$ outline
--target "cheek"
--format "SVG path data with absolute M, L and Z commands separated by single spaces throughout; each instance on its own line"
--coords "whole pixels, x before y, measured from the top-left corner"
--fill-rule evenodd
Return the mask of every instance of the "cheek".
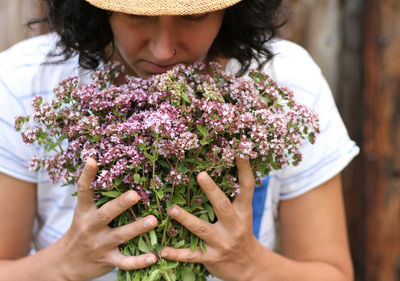
M 204 60 L 206 57 L 208 52 L 218 33 L 219 28 L 215 28 L 211 29 L 201 29 L 184 34 L 184 48 L 191 56 L 193 61 L 200 60 Z
M 140 31 L 135 29 L 128 25 L 123 22 L 116 20 L 113 21 L 111 17 L 110 22 L 111 28 L 114 35 L 114 42 L 121 55 L 126 56 L 130 56 L 138 51 L 144 43 L 145 41 Z

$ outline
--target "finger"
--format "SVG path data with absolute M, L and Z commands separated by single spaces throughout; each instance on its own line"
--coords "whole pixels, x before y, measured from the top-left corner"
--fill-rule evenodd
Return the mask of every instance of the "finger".
M 86 209 L 94 207 L 93 196 L 93 191 L 90 187 L 96 176 L 97 170 L 97 164 L 95 160 L 89 157 L 88 157 L 85 164 L 83 171 L 77 183 L 78 197 L 77 208 Z
M 127 242 L 135 237 L 152 229 L 157 225 L 157 220 L 154 216 L 150 215 L 137 221 L 116 228 L 112 228 L 109 235 L 110 237 L 108 245 L 115 247 Z
M 157 257 L 153 254 L 152 253 L 136 256 L 126 256 L 120 253 L 118 249 L 117 249 L 111 254 L 110 259 L 110 263 L 114 266 L 122 269 L 123 270 L 132 270 L 144 268 L 149 266 L 157 262 Z
M 103 205 L 98 209 L 96 211 L 96 216 L 93 221 L 94 225 L 102 226 L 107 225 L 116 217 L 138 202 L 139 198 L 138 194 L 134 190 L 129 190 L 118 197 L 110 201 Z
M 204 263 L 208 261 L 206 255 L 203 251 L 198 248 L 194 251 L 188 248 L 184 249 L 177 249 L 166 247 L 160 252 L 160 256 L 163 258 L 170 260 L 182 262 L 200 263 Z
M 231 228 L 235 228 L 237 221 L 237 216 L 236 211 L 232 204 L 228 198 L 224 193 L 215 183 L 209 175 L 205 172 L 201 172 L 197 177 L 199 184 L 205 193 L 207 197 L 210 201 L 212 205 L 218 220 L 226 226 L 231 226 Z
M 212 224 L 209 223 L 201 219 L 194 216 L 178 206 L 172 206 L 167 212 L 168 215 L 180 223 L 191 232 L 193 233 L 208 243 L 212 245 L 218 244 L 218 239 Z
M 240 190 L 240 192 L 235 199 L 233 203 L 235 207 L 240 212 L 244 212 L 248 211 L 252 209 L 252 200 L 254 192 L 255 181 L 254 177 L 249 160 L 240 158 L 236 158 L 236 164 L 238 171 L 238 175 Z

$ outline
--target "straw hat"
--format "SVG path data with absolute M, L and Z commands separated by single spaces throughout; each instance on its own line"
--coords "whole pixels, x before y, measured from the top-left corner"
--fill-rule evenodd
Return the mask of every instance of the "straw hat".
M 85 0 L 89 3 L 99 8 L 107 10 L 131 14 L 151 16 L 168 15 L 181 15 L 200 14 L 214 11 L 226 8 L 239 2 L 242 0 Z

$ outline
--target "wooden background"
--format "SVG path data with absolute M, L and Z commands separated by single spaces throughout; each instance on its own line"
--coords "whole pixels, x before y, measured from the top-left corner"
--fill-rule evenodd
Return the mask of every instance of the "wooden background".
M 400 281 L 400 275 L 400 0 L 286 0 L 292 12 L 291 20 L 283 30 L 282 35 L 304 46 L 311 54 L 320 66 L 332 88 L 337 104 L 351 136 L 361 148 L 361 153 L 343 173 L 344 189 L 351 246 L 357 281 Z M 38 27 L 31 31 L 23 26 L 26 21 L 42 13 L 42 4 L 36 0 L 0 0 L 0 51 L 22 39 L 43 32 L 44 28 Z

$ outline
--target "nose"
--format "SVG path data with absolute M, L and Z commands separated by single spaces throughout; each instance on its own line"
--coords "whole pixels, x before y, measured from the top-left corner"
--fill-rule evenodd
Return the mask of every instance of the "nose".
M 175 47 L 174 22 L 174 18 L 171 16 L 159 16 L 157 21 L 158 25 L 155 25 L 155 29 L 153 33 L 154 34 L 149 42 L 149 49 L 157 63 L 166 63 L 170 62 L 175 55 L 175 51 L 176 45 Z

